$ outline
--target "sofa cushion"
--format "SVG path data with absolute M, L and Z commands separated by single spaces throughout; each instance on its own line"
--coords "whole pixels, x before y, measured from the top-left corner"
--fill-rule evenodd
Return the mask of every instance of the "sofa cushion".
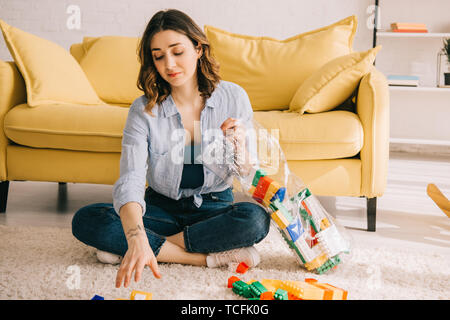
M 63 104 L 41 105 L 37 108 L 31 108 L 26 104 L 22 104 L 13 108 L 6 114 L 4 122 L 4 130 L 7 137 L 18 144 L 38 148 L 61 149 L 100 152 L 121 152 L 121 144 L 122 134 L 129 109 L 124 107 L 107 105 L 90 106 L 71 104 L 73 105 Z
M 85 37 L 81 44 L 72 45 L 70 50 L 72 54 L 77 60 L 100 98 L 106 102 L 113 104 L 130 104 L 137 98 L 144 93 L 137 88 L 137 82 L 140 66 L 137 53 L 139 38 L 134 37 L 114 36 L 104 36 L 102 37 Z
M 279 129 L 278 133 L 280 144 L 287 160 L 303 160 L 334 159 L 351 157 L 357 155 L 363 146 L 363 129 L 360 121 L 357 115 L 351 112 L 345 111 L 333 111 L 321 113 L 300 115 L 297 113 L 278 111 L 267 111 L 265 112 L 254 112 L 254 119 L 257 121 L 271 133 L 271 129 Z
M 304 112 L 315 113 L 332 110 L 346 100 L 357 87 L 363 76 L 367 74 L 371 69 L 376 55 L 382 47 L 380 45 L 363 52 L 354 52 L 350 54 L 339 57 L 327 63 L 305 80 L 299 88 L 293 98 L 290 104 L 290 110 L 303 114 Z
M 60 149 L 99 152 L 121 152 L 121 141 L 124 128 L 129 109 L 117 106 L 49 105 L 43 105 L 38 108 L 30 108 L 24 103 L 11 109 L 5 116 L 4 129 L 6 136 L 17 144 L 38 148 Z M 254 112 L 254 119 L 269 130 L 278 128 L 280 141 L 287 160 L 302 160 L 331 159 L 351 157 L 357 154 L 361 149 L 363 142 L 363 130 L 358 117 L 353 113 L 345 111 L 334 111 L 316 114 L 304 114 L 276 111 Z
M 210 26 L 205 26 L 205 32 L 211 45 L 212 53 L 220 64 L 220 74 L 222 79 L 236 83 L 243 87 L 248 94 L 253 107 L 254 111 L 288 109 L 289 104 L 296 91 L 306 78 L 323 65 L 334 58 L 351 53 L 357 24 L 356 16 L 350 16 L 331 25 L 282 40 L 266 37 L 258 37 L 232 33 Z
M 29 106 L 37 106 L 41 104 L 64 104 L 69 103 L 92 105 L 104 104 L 98 96 L 78 63 L 69 52 L 57 44 L 47 40 L 13 27 L 0 20 L 0 25 L 7 45 L 13 58 L 25 81 L 27 92 L 27 101 Z

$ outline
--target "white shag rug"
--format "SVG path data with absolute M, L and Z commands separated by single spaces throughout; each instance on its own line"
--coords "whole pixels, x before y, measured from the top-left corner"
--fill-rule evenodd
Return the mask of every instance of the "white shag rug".
M 265 239 L 256 246 L 261 255 L 261 263 L 241 276 L 226 268 L 214 269 L 174 264 L 160 264 L 162 279 L 155 279 L 148 268 L 139 283 L 132 282 L 128 288 L 115 289 L 115 279 L 118 266 L 104 265 L 97 261 L 94 248 L 86 246 L 74 238 L 69 228 L 28 227 L 0 226 L 0 299 L 76 299 L 89 300 L 96 294 L 111 300 L 119 298 L 128 298 L 132 290 L 147 291 L 153 293 L 153 300 L 168 299 L 200 299 L 204 300 L 225 299 L 243 299 L 232 292 L 227 286 L 227 279 L 234 274 L 246 281 L 253 279 L 264 279 L 302 280 L 312 278 L 348 290 L 348 299 L 448 299 L 450 295 L 450 255 L 415 250 L 394 248 L 387 245 L 374 247 L 361 241 L 354 243 L 352 252 L 337 269 L 322 275 L 310 274 L 300 267 L 292 253 L 287 249 L 273 228 Z

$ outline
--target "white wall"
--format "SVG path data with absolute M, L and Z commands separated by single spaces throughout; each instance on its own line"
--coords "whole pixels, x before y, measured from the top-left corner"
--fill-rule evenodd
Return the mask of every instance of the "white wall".
M 72 43 L 80 42 L 84 36 L 116 35 L 133 36 L 141 36 L 150 17 L 159 10 L 167 8 L 175 8 L 183 11 L 189 15 L 202 27 L 206 24 L 212 25 L 233 32 L 258 36 L 263 35 L 282 39 L 332 23 L 354 14 L 358 16 L 359 26 L 354 45 L 355 50 L 368 50 L 372 44 L 372 33 L 366 26 L 366 20 L 370 15 L 365 12 L 372 0 L 318 0 L 314 1 L 300 0 L 175 0 L 19 0 L 0 0 L 0 18 L 12 25 L 23 30 L 55 42 L 68 49 Z M 81 16 L 81 30 L 69 30 L 65 24 L 70 15 L 65 12 L 70 5 L 76 5 L 80 8 Z M 0 40 L 0 59 L 7 60 L 11 59 L 4 42 Z

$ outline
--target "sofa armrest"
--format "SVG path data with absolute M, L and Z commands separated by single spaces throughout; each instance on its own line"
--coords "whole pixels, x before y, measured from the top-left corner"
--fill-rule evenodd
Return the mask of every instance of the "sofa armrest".
M 370 198 L 382 196 L 386 186 L 389 156 L 389 128 L 390 130 L 389 89 L 388 84 L 385 76 L 374 67 L 371 71 L 362 78 L 358 91 L 356 106 L 356 111 L 362 124 L 364 133 L 364 145 L 360 152 L 361 164 L 361 195 Z
M 26 87 L 23 79 L 14 62 L 5 62 L 0 59 L 0 124 L 1 128 L 0 133 L 0 181 L 3 181 L 7 180 L 6 160 L 6 146 L 10 143 L 4 132 L 4 119 L 7 112 L 13 107 L 26 102 Z

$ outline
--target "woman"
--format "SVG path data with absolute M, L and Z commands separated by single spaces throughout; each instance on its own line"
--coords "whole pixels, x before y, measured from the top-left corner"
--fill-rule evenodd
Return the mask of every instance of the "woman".
M 248 96 L 241 87 L 233 83 L 219 80 L 217 64 L 210 55 L 210 48 L 206 37 L 198 26 L 185 14 L 177 10 L 167 10 L 156 13 L 149 22 L 139 44 L 139 55 L 141 66 L 137 85 L 145 94 L 134 101 L 130 108 L 123 134 L 120 168 L 120 176 L 113 188 L 113 204 L 101 203 L 89 205 L 75 213 L 72 224 L 72 232 L 77 239 L 98 249 L 97 256 L 100 261 L 106 263 L 121 263 L 116 279 L 116 287 L 128 287 L 133 275 L 137 283 L 145 266 L 149 266 L 157 278 L 161 277 L 157 261 L 213 267 L 219 267 L 229 263 L 245 261 L 249 266 L 255 266 L 261 260 L 254 246 L 268 234 L 270 219 L 263 208 L 250 202 L 235 203 L 230 185 L 198 162 L 210 138 L 206 133 L 210 130 L 219 129 L 222 134 L 231 132 L 236 134 L 231 136 L 241 145 L 245 142 L 241 133 L 245 128 L 245 123 L 251 123 L 252 111 Z M 180 155 L 185 161 L 177 161 Z M 146 190 L 146 180 L 150 184 Z

